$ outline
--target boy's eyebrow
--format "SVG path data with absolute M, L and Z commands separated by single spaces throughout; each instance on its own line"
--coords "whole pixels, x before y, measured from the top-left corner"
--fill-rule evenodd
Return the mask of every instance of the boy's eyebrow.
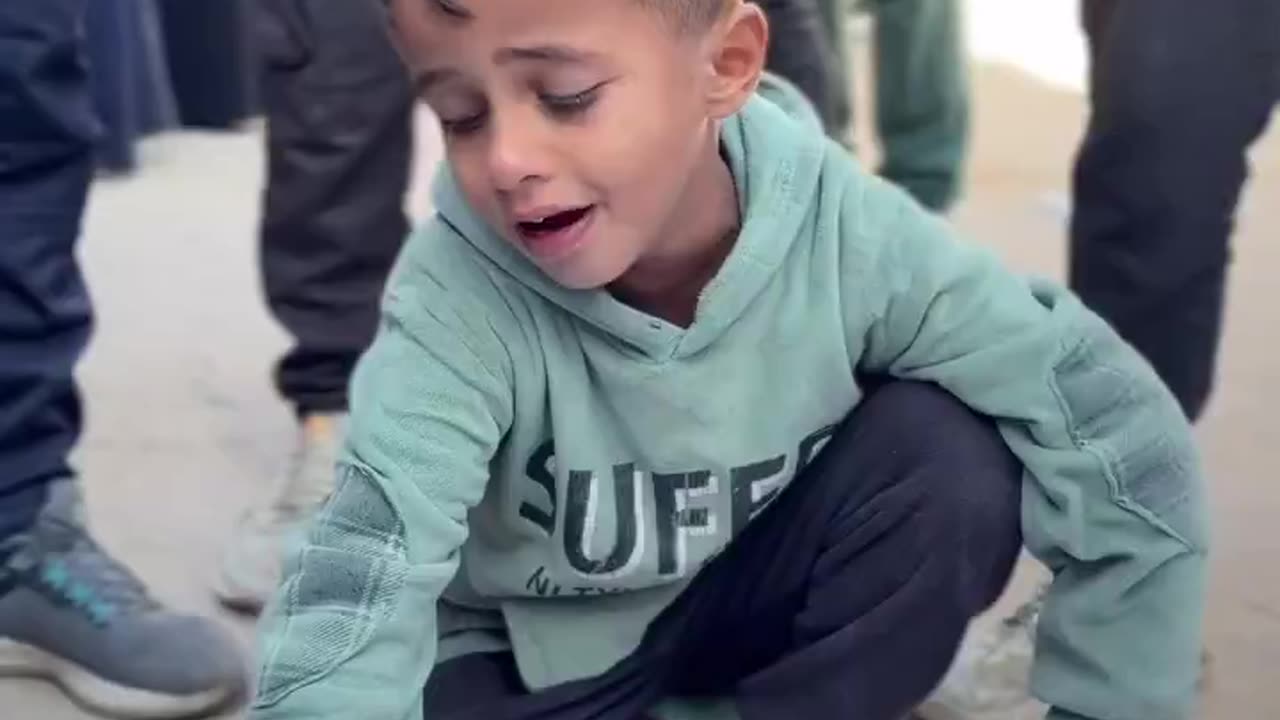
M 574 64 L 590 62 L 599 58 L 599 54 L 560 45 L 542 45 L 538 46 L 502 48 L 495 53 L 495 60 L 499 64 L 523 61 L 557 64 Z M 426 69 L 415 74 L 414 85 L 419 93 L 424 93 L 444 81 L 458 75 L 457 71 L 448 68 Z
M 560 45 L 540 45 L 527 47 L 508 47 L 498 50 L 495 54 L 495 59 L 500 65 L 513 61 L 533 61 L 560 64 L 587 62 L 597 58 L 599 54 Z

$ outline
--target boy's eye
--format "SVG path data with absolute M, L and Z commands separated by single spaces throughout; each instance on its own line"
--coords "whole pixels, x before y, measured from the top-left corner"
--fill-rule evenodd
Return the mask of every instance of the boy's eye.
M 435 113 L 442 130 L 449 135 L 461 135 L 471 133 L 484 126 L 490 107 L 483 95 L 466 88 L 451 87 L 435 88 L 421 94 L 421 100 Z
M 581 92 L 570 94 L 562 94 L 540 93 L 539 98 L 546 109 L 552 114 L 562 116 L 571 116 L 582 112 L 590 108 L 598 98 L 599 92 L 604 83 L 600 83 Z
M 485 113 L 481 112 L 466 116 L 461 117 L 454 119 L 442 117 L 438 117 L 441 128 L 446 134 L 455 136 L 469 134 L 478 130 L 483 126 L 485 119 Z

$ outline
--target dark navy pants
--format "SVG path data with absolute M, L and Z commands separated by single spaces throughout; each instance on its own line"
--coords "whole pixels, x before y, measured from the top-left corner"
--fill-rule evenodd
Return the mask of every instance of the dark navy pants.
M 861 720 L 900 720 L 928 695 L 948 668 L 970 619 L 995 602 L 1008 581 L 1021 546 L 1020 513 L 1022 469 L 990 421 L 978 416 L 944 391 L 925 384 L 890 382 L 873 391 L 791 486 L 718 557 L 698 574 L 684 593 L 651 624 L 638 651 L 598 677 L 530 693 L 523 688 L 510 653 L 463 656 L 437 668 L 424 693 L 426 717 L 444 720 L 630 720 L 641 717 L 662 696 L 732 696 L 744 720 L 788 718 L 857 718 Z
M 1272 0 L 1084 0 L 1084 24 L 1091 48 L 1091 116 L 1074 172 L 1070 276 L 1072 289 L 1150 361 L 1192 420 L 1200 415 L 1211 391 L 1218 349 L 1235 208 L 1248 172 L 1247 149 L 1264 130 L 1280 90 L 1280 3 Z
M 93 310 L 74 252 L 93 167 L 98 126 L 94 116 L 84 57 L 83 22 L 86 0 L 3 0 L 0 4 L 0 537 L 27 526 L 40 506 L 48 480 L 70 474 L 67 457 L 81 430 L 81 408 L 72 372 L 90 336 Z

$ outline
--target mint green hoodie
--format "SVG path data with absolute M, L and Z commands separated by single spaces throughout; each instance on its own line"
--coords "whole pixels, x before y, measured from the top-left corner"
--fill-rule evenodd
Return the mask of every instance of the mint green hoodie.
M 471 212 L 446 170 L 437 185 L 438 216 L 410 239 L 388 288 L 383 327 L 353 381 L 351 432 L 338 487 L 287 569 L 287 579 L 264 620 L 263 665 L 254 719 L 351 718 L 397 720 L 421 717 L 421 690 L 435 662 L 466 651 L 512 647 L 526 683 L 535 688 L 599 673 L 635 647 L 646 625 L 711 555 L 726 545 L 860 400 L 859 371 L 935 382 L 994 419 L 1026 469 L 1022 519 L 1027 545 L 1056 575 L 1040 624 L 1033 688 L 1061 720 L 1169 720 L 1189 716 L 1199 667 L 1207 530 L 1200 467 L 1181 411 L 1147 365 L 1068 292 L 1010 274 L 988 251 L 956 239 L 947 223 L 921 210 L 900 191 L 860 171 L 846 152 L 766 100 L 757 97 L 723 127 L 722 140 L 740 195 L 744 224 L 734 251 L 701 296 L 694 324 L 685 330 L 621 304 L 604 291 L 572 291 L 554 284 Z

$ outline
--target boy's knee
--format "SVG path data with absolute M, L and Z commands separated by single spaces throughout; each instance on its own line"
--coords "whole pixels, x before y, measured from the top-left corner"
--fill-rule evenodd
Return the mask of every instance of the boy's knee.
M 901 475 L 922 486 L 919 509 L 912 521 L 931 525 L 924 534 L 933 539 L 923 552 L 953 555 L 946 562 L 960 569 L 962 589 L 975 604 L 984 605 L 997 599 L 1021 547 L 1020 518 L 1022 466 L 1006 445 L 993 420 L 978 414 L 939 386 L 919 382 L 891 381 L 874 390 L 863 408 L 873 425 L 873 435 L 883 439 L 883 445 L 898 455 Z
M 889 380 L 882 382 L 872 382 L 872 388 L 860 409 L 867 425 L 862 431 L 881 437 L 916 461 L 957 463 L 968 465 L 1008 465 L 1012 456 L 992 420 L 974 411 L 945 389 L 932 383 L 916 381 Z

